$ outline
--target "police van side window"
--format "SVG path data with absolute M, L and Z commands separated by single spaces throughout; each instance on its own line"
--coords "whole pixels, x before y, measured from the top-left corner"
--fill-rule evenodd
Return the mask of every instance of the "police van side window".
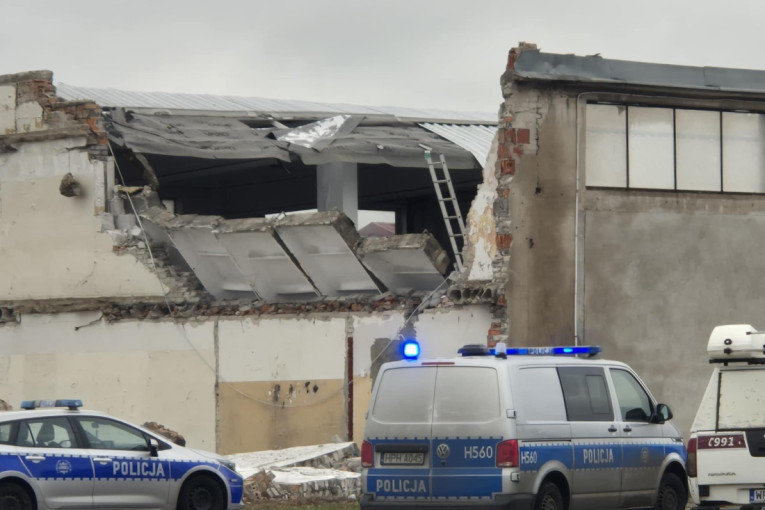
M 11 445 L 12 434 L 14 423 L 12 422 L 0 424 L 0 444 Z
M 376 419 L 382 422 L 401 423 L 430 423 L 432 417 L 436 367 L 413 367 L 411 368 L 399 368 L 386 370 L 382 374 L 371 415 Z
M 20 423 L 16 441 L 16 445 L 22 447 L 57 448 L 71 448 L 76 447 L 74 434 L 68 419 L 64 417 L 59 418 L 49 418 L 33 420 L 27 420 Z
M 600 367 L 559 367 L 558 372 L 563 392 L 567 415 L 569 421 L 609 421 L 613 419 L 613 410 L 605 379 L 604 370 Z
M 648 421 L 653 411 L 653 406 L 648 395 L 634 376 L 627 371 L 619 369 L 610 369 L 611 375 L 614 386 L 622 420 L 627 421 Z
M 566 416 L 564 400 L 558 376 L 554 367 L 521 368 L 518 373 L 518 384 L 513 389 L 513 398 L 517 402 L 515 406 L 519 419 L 526 422 L 539 421 L 566 421 Z
M 148 451 L 148 436 L 141 431 L 115 421 L 94 417 L 79 417 L 78 421 L 84 433 L 89 444 L 89 448 L 96 449 L 121 450 Z

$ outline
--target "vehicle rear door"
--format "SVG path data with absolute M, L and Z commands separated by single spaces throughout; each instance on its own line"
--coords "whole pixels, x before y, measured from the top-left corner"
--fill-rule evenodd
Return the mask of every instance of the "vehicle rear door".
M 700 485 L 724 486 L 728 485 L 739 485 L 737 491 L 745 491 L 743 500 L 753 503 L 765 503 L 765 407 L 762 394 L 765 383 L 765 370 L 758 368 L 725 369 L 719 372 L 718 390 L 717 421 L 715 430 L 705 431 L 698 431 L 697 453 L 698 481 Z
M 365 441 L 369 443 L 373 451 L 374 465 L 366 470 L 366 483 L 365 492 L 372 494 L 378 501 L 431 501 L 431 425 L 433 413 L 433 398 L 437 366 L 412 365 L 389 368 L 380 373 L 365 429 Z
M 88 508 L 92 506 L 93 470 L 87 451 L 80 448 L 69 419 L 65 416 L 23 420 L 20 424 L 16 438 L 16 446 L 19 452 L 19 458 L 36 484 L 41 497 L 48 508 Z
M 507 420 L 503 413 L 500 401 L 498 373 L 495 366 L 439 365 L 436 375 L 431 436 L 430 462 L 432 467 L 432 501 L 480 500 L 485 499 L 489 502 L 495 494 L 503 492 L 502 469 L 497 467 L 497 446 L 504 440 L 503 433 Z
M 153 508 L 164 507 L 168 501 L 170 473 L 169 461 L 150 455 L 147 433 L 119 421 L 97 416 L 79 416 L 75 418 L 89 447 L 88 452 L 94 471 L 93 503 L 97 507 L 110 507 Z

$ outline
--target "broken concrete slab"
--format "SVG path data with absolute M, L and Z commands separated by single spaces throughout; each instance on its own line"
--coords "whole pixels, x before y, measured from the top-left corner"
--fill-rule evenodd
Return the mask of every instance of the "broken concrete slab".
M 279 237 L 296 259 L 306 274 L 323 295 L 332 296 L 340 296 L 354 294 L 377 294 L 385 290 L 360 262 L 354 251 L 357 247 L 361 239 L 352 221 L 345 215 L 337 210 L 327 212 L 302 213 L 285 216 L 275 220 L 274 227 Z
M 261 217 L 222 221 L 213 233 L 230 255 L 244 278 L 260 297 L 268 301 L 276 302 L 287 301 L 302 301 L 316 299 L 320 294 L 309 278 L 302 271 L 297 263 L 275 235 L 273 221 Z
M 408 234 L 384 237 L 368 238 L 362 240 L 356 253 L 364 265 L 392 291 L 401 293 L 404 289 L 421 290 L 433 290 L 443 282 L 445 273 L 451 261 L 445 251 L 431 234 Z

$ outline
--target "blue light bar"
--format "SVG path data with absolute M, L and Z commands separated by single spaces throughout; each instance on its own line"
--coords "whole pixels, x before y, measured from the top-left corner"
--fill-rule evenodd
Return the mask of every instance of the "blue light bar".
M 83 405 L 81 400 L 77 399 L 61 399 L 57 400 L 32 400 L 22 401 L 21 405 L 21 409 L 26 410 L 31 410 L 39 408 L 68 407 L 71 410 L 76 410 Z
M 513 348 L 506 348 L 506 355 L 532 355 L 536 356 L 541 355 L 584 355 L 591 357 L 598 354 L 603 350 L 598 346 L 558 346 L 554 347 L 535 347 Z
M 420 353 L 420 347 L 417 341 L 413 339 L 406 339 L 402 345 L 402 355 L 404 359 L 413 360 L 418 358 Z

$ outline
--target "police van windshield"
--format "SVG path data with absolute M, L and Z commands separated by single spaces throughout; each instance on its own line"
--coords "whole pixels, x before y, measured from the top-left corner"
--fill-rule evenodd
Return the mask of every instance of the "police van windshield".
M 474 423 L 490 421 L 500 416 L 498 382 L 496 370 L 490 367 L 439 366 L 441 367 L 418 367 L 390 369 L 383 373 L 371 415 L 380 422 L 405 423 L 430 423 L 434 421 L 441 423 Z
M 717 429 L 732 429 L 765 428 L 765 396 L 762 391 L 765 386 L 765 370 L 731 370 L 720 372 L 717 425 Z

